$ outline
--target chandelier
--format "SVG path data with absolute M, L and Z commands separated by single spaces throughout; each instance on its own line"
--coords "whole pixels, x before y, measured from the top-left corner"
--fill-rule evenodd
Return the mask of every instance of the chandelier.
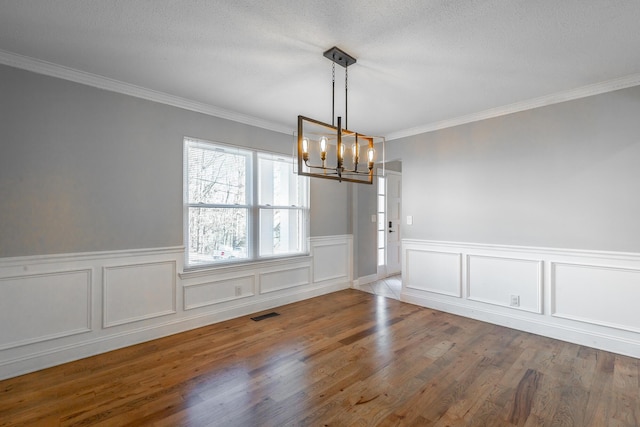
M 381 143 L 384 147 L 384 138 L 361 134 L 348 129 L 348 67 L 356 62 L 355 58 L 335 46 L 324 52 L 324 56 L 332 61 L 332 123 L 328 124 L 321 121 L 298 115 L 297 150 L 298 174 L 313 177 L 323 178 L 349 182 L 372 184 L 374 173 L 373 169 L 376 161 L 376 152 L 375 145 Z M 345 117 L 344 128 L 342 126 L 342 117 L 337 117 L 337 125 L 334 120 L 335 114 L 335 64 L 345 67 L 345 106 L 344 113 Z

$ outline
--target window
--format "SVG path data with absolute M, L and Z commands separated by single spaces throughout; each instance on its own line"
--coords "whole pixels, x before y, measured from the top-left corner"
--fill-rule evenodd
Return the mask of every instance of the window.
M 186 261 L 188 266 L 194 266 L 299 254 L 306 252 L 308 206 L 308 179 L 293 173 L 292 159 L 288 157 L 185 138 L 185 242 L 187 249 Z
M 377 228 L 378 232 L 377 243 L 378 253 L 377 258 L 379 267 L 386 264 L 385 249 L 386 245 L 385 226 L 385 209 L 386 201 L 385 190 L 386 182 L 384 177 L 378 177 L 377 188 L 377 204 L 378 206 L 377 211 L 378 217 Z

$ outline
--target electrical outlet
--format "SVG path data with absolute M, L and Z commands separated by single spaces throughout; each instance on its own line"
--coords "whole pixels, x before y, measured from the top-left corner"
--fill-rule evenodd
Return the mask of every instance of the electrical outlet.
M 518 307 L 520 306 L 520 302 L 519 295 L 511 295 L 510 298 L 510 306 L 514 307 Z
M 240 286 L 235 286 L 235 296 L 241 296 L 242 294 L 242 287 Z

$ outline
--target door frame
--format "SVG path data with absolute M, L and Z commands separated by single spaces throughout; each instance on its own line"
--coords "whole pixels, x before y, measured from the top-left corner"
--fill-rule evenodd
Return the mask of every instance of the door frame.
M 388 198 L 388 177 L 390 174 L 402 177 L 402 172 L 394 171 L 385 168 L 384 173 L 384 209 L 384 223 L 381 225 L 384 230 L 384 264 L 377 266 L 377 273 L 379 280 L 388 276 L 388 267 L 389 227 L 387 226 L 388 220 L 389 207 Z M 402 215 L 401 208 L 402 193 L 399 194 L 400 202 L 398 217 L 398 222 L 396 230 L 399 233 Z M 379 239 L 380 224 L 378 218 L 376 230 L 376 236 L 377 252 L 380 248 Z M 399 259 L 400 269 L 399 273 L 401 273 L 402 259 L 402 254 L 400 250 L 398 256 Z M 376 188 L 377 197 L 380 197 L 379 190 L 380 189 Z M 399 244 L 401 245 L 399 234 L 398 236 Z M 376 206 L 378 206 L 378 200 L 376 200 Z
M 400 190 L 397 198 L 398 200 L 398 211 L 397 222 L 393 230 L 390 230 L 387 223 L 385 226 L 386 249 L 385 258 L 386 275 L 394 274 L 400 274 L 402 270 L 402 264 L 401 241 L 400 235 L 402 215 L 402 190 L 401 192 L 402 184 L 402 173 L 396 171 L 386 170 L 387 179 L 385 181 L 385 211 L 387 215 L 385 219 L 388 224 L 390 220 L 388 215 L 390 211 L 389 206 L 389 176 L 393 175 L 399 178 L 400 182 Z M 398 259 L 398 267 L 397 271 L 389 272 L 389 249 L 390 232 L 396 233 L 397 239 L 398 251 L 397 255 Z

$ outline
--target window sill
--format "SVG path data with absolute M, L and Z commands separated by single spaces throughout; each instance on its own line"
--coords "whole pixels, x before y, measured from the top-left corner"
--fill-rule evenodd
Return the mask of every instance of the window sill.
M 312 258 L 308 252 L 303 254 L 264 258 L 258 260 L 238 261 L 228 262 L 217 264 L 210 264 L 198 266 L 184 267 L 184 271 L 178 274 L 181 279 L 187 279 L 222 273 L 232 272 L 245 270 L 249 268 L 260 268 L 267 267 L 290 264 L 297 262 L 310 261 Z

